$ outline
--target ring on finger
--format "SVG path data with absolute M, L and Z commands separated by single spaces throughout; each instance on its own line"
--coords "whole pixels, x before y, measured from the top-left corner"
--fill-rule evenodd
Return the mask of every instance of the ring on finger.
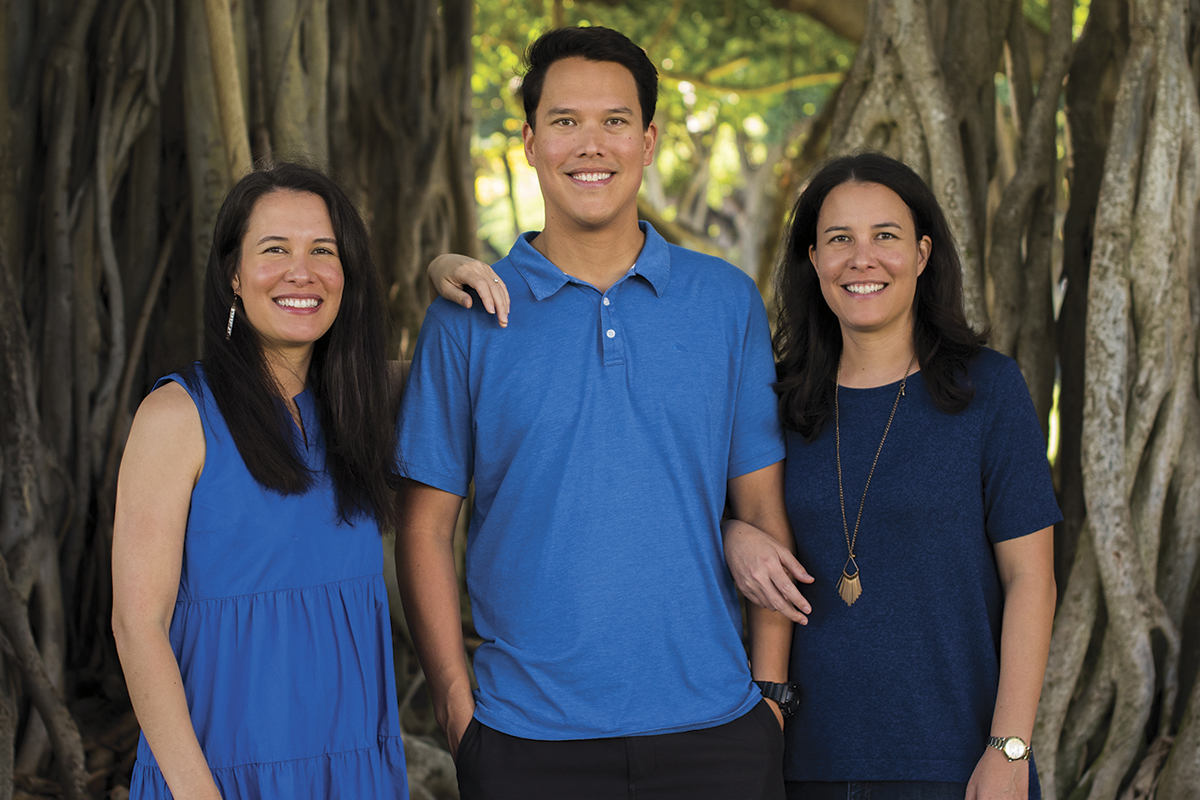
M 495 283 L 500 283 L 500 279 L 498 278 L 494 278 L 493 281 Z

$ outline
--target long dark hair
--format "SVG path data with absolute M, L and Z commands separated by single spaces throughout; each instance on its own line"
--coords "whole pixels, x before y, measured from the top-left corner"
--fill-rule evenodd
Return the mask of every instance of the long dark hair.
M 278 163 L 246 175 L 229 192 L 217 215 L 206 277 L 203 317 L 205 356 L 202 361 L 209 387 L 251 476 L 263 486 L 285 495 L 305 493 L 316 479 L 295 449 L 291 419 L 266 360 L 258 334 L 239 315 L 226 341 L 227 320 L 235 298 L 232 287 L 251 213 L 261 198 L 277 190 L 314 194 L 326 202 L 345 279 L 340 307 L 332 327 L 315 344 L 306 382 L 315 402 L 325 440 L 327 470 L 333 485 L 339 519 L 344 523 L 363 515 L 373 515 L 380 525 L 390 525 L 394 516 L 393 490 L 398 484 L 395 447 L 396 393 L 391 387 L 385 351 L 388 320 L 383 304 L 380 277 L 372 258 L 366 226 L 346 194 L 329 178 L 314 168 L 294 163 Z M 194 386 L 201 385 L 194 371 L 184 377 Z
M 961 264 L 950 228 L 932 191 L 915 172 L 903 163 L 879 153 L 867 152 L 831 159 L 819 168 L 796 202 L 777 274 L 776 290 L 777 328 L 773 338 L 779 379 L 776 385 L 783 423 L 811 441 L 817 437 L 832 410 L 837 366 L 843 346 L 839 321 L 825 301 L 808 250 L 816 244 L 818 214 L 829 192 L 847 182 L 879 184 L 895 192 L 907 205 L 913 217 L 917 238 L 928 236 L 933 247 L 924 270 L 918 278 L 914 302 L 913 346 L 926 384 L 937 407 L 948 414 L 963 410 L 974 396 L 974 389 L 965 379 L 966 365 L 987 339 L 967 324 L 963 303 Z

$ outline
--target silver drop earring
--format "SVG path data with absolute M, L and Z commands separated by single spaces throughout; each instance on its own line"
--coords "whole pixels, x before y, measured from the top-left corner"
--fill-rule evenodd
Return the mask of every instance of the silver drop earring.
M 227 326 L 226 337 L 226 341 L 230 340 L 236 313 L 236 303 L 237 297 L 235 294 L 233 303 L 231 305 Z

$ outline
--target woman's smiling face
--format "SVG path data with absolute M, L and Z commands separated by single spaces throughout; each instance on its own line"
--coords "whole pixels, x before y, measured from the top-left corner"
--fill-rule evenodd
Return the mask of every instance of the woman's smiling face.
M 918 237 L 910 209 L 896 193 L 881 184 L 846 182 L 832 189 L 823 202 L 817 221 L 816 244 L 809 249 L 809 257 L 818 275 L 823 296 L 840 323 L 844 334 L 850 332 L 880 334 L 911 333 L 917 277 L 923 272 L 931 250 L 931 239 L 927 236 Z
M 344 279 L 335 233 L 324 200 L 315 194 L 278 189 L 263 196 L 254 205 L 242 243 L 239 266 L 232 282 L 234 292 L 241 297 L 242 320 L 254 328 L 266 349 L 281 352 L 309 349 L 332 325 L 340 308 Z

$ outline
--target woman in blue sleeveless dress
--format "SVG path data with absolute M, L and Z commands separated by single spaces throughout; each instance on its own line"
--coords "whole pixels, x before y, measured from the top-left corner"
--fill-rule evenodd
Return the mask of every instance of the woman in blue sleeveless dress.
M 119 479 L 113 547 L 114 631 L 131 698 L 143 730 L 130 791 L 133 798 L 405 798 L 407 783 L 393 672 L 391 633 L 379 530 L 393 515 L 395 390 L 385 358 L 386 315 L 364 225 L 349 200 L 328 178 L 307 167 L 283 164 L 245 176 L 233 189 L 218 214 L 207 276 L 204 315 L 206 357 L 202 364 L 163 379 L 142 404 L 131 428 Z

